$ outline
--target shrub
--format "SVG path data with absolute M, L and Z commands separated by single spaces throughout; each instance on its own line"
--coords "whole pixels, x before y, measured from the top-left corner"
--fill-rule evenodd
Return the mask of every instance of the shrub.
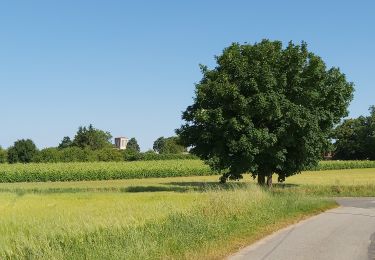
M 141 160 L 142 154 L 136 151 L 132 150 L 130 150 L 126 149 L 126 151 L 125 149 L 123 153 L 124 155 L 124 160 L 127 161 L 136 161 Z
M 44 149 L 43 149 L 36 154 L 33 159 L 33 162 L 41 162 L 48 163 L 46 162 L 52 163 L 56 163 L 61 161 L 60 151 L 56 148 L 46 148 Z
M 123 160 L 123 156 L 121 152 L 119 150 L 111 148 L 107 148 L 103 149 L 95 151 L 96 159 L 98 161 L 102 161 L 106 162 L 113 161 L 121 161 Z
M 61 149 L 60 155 L 61 161 L 62 162 L 81 162 L 94 161 L 96 160 L 95 155 L 93 151 L 89 149 L 84 149 L 77 147 L 69 147 L 67 148 Z
M 2 148 L 0 145 L 0 163 L 6 163 L 7 161 L 7 151 L 3 149 Z

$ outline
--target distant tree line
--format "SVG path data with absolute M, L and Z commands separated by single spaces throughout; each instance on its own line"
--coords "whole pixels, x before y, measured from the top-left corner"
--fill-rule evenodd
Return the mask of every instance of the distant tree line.
M 179 144 L 178 137 L 158 138 L 154 143 L 154 149 L 146 152 L 140 152 L 140 147 L 135 137 L 129 139 L 126 150 L 120 150 L 115 148 L 111 141 L 112 136 L 109 132 L 94 128 L 91 124 L 87 127 L 80 127 L 72 140 L 69 136 L 65 136 L 57 147 L 51 147 L 40 150 L 39 151 L 33 141 L 29 139 L 25 139 L 17 140 L 14 145 L 5 150 L 0 147 L 0 163 L 10 163 L 51 162 L 76 162 L 99 161 L 123 161 L 146 160 L 186 159 L 197 158 L 187 153 L 187 149 Z
M 351 118 L 345 120 L 334 129 L 333 133 L 333 137 L 335 141 L 333 147 L 333 158 L 341 160 L 375 160 L 375 106 L 371 106 L 369 110 L 371 115 L 367 116 L 360 116 L 357 118 Z

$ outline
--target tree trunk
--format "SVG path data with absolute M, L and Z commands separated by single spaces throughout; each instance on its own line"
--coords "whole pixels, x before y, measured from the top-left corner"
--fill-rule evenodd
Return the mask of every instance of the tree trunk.
M 265 186 L 265 176 L 263 175 L 258 175 L 258 185 L 263 186 Z
M 267 176 L 267 185 L 270 189 L 272 186 L 272 174 L 271 174 Z
M 258 175 L 258 185 L 262 186 L 266 186 L 267 185 L 268 187 L 272 187 L 272 174 L 267 174 L 265 175 Z M 266 179 L 267 176 L 267 181 Z

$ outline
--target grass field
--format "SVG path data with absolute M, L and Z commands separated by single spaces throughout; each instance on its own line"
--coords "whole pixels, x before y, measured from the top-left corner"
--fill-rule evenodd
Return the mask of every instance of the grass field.
M 288 179 L 285 184 L 278 185 L 271 191 L 259 188 L 248 174 L 241 182 L 230 182 L 225 186 L 218 184 L 218 176 L 200 176 L 76 182 L 0 183 L 0 259 L 169 259 L 211 259 L 220 258 L 253 241 L 279 228 L 336 205 L 327 197 L 334 195 L 342 196 L 363 194 L 364 189 L 368 196 L 375 196 L 375 169 L 355 169 L 306 172 Z M 339 188 L 341 193 L 336 194 Z

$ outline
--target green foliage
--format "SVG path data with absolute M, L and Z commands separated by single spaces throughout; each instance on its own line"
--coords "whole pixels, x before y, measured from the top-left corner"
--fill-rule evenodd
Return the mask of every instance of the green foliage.
M 96 162 L 97 161 L 108 162 L 113 161 L 121 161 L 123 160 L 123 156 L 122 152 L 116 149 L 112 148 L 106 148 L 99 150 L 95 151 Z
M 334 139 L 336 139 L 335 146 L 334 159 L 353 160 L 362 160 L 364 159 L 375 160 L 375 107 L 371 106 L 369 110 L 370 110 L 370 115 L 366 117 L 362 116 L 354 119 L 347 119 L 343 121 L 340 125 L 338 125 L 334 131 Z
M 204 160 L 215 170 L 224 171 L 222 180 L 242 178 L 243 173 L 249 172 L 263 182 L 265 177 L 272 180 L 272 173 L 277 173 L 281 182 L 288 176 L 295 174 L 306 168 L 316 165 L 326 147 L 329 134 L 334 124 L 338 123 L 343 116 L 347 115 L 347 106 L 352 98 L 353 86 L 337 68 L 327 69 L 322 59 L 307 50 L 307 44 L 295 45 L 291 41 L 285 49 L 279 41 L 262 40 L 262 42 L 252 45 L 233 44 L 217 57 L 217 67 L 211 70 L 201 65 L 203 78 L 196 86 L 196 96 L 192 105 L 187 108 L 182 117 L 187 122 L 177 132 L 185 146 L 192 146 L 191 152 Z
M 0 145 L 0 164 L 2 163 L 6 163 L 8 160 L 7 155 L 7 151 L 3 149 L 2 148 Z
M 126 149 L 127 150 L 132 151 L 138 153 L 140 152 L 140 148 L 136 139 L 134 137 L 130 139 L 127 144 Z
M 79 162 L 96 161 L 96 158 L 94 153 L 91 149 L 87 148 L 83 149 L 78 147 L 70 147 L 68 148 L 62 149 L 60 152 L 60 161 L 63 162 Z
M 61 152 L 56 148 L 47 148 L 40 150 L 33 158 L 33 162 L 38 162 L 53 163 L 60 162 L 61 160 Z
M 158 153 L 161 153 L 161 151 L 164 145 L 164 139 L 166 138 L 162 137 L 160 137 L 154 141 L 153 146 L 153 150 Z
M 29 139 L 25 140 L 26 139 L 22 139 L 15 142 L 13 146 L 8 149 L 8 162 L 11 163 L 18 163 L 16 162 L 25 163 L 30 163 L 33 159 L 37 152 L 37 148 L 33 141 Z
M 111 139 L 112 137 L 110 133 L 94 128 L 91 124 L 87 127 L 79 127 L 79 128 L 74 138 L 72 146 L 76 146 L 82 148 L 88 148 L 93 150 L 97 150 L 105 148 L 112 147 Z
M 58 147 L 60 149 L 71 147 L 73 145 L 73 141 L 71 140 L 69 136 L 65 136 L 62 140 Z
M 187 152 L 187 149 L 183 145 L 182 146 L 178 137 L 170 137 L 166 138 L 162 137 L 160 137 L 154 142 L 153 147 L 154 151 L 158 152 L 160 154 L 175 154 Z
M 56 148 L 46 148 L 36 153 L 33 157 L 32 162 L 39 163 L 46 163 L 69 162 L 88 162 L 101 161 L 105 162 L 132 161 L 155 160 L 171 160 L 198 159 L 195 155 L 189 154 L 158 154 L 152 151 L 149 151 L 144 153 L 140 153 L 131 149 L 127 149 L 122 151 L 117 149 L 111 148 L 105 148 L 98 150 L 92 150 L 88 148 L 83 149 L 78 147 L 72 146 L 74 147 L 62 148 L 64 149 Z M 7 157 L 7 152 L 0 149 L 0 164 L 1 162 L 2 155 L 3 153 L 5 162 Z
M 141 154 L 138 152 L 132 149 L 127 149 L 123 151 L 124 159 L 126 161 L 136 161 L 141 160 Z
M 151 160 L 181 160 L 198 159 L 198 157 L 192 154 L 180 154 L 182 153 L 176 154 L 170 154 L 172 153 L 164 154 L 159 154 L 152 152 L 144 152 L 146 153 L 141 153 L 139 157 L 138 156 L 139 160 L 146 160 L 144 161 Z

